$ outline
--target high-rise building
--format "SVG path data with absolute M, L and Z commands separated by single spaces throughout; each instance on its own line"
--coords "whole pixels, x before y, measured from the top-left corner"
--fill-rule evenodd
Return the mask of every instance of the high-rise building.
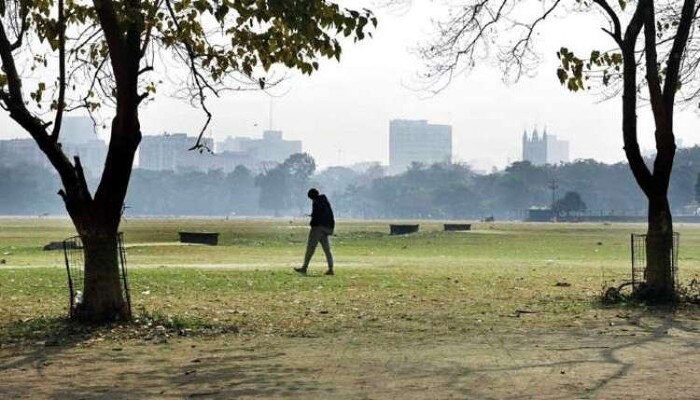
M 160 171 L 206 171 L 211 169 L 212 159 L 212 155 L 206 152 L 193 151 L 189 150 L 196 141 L 196 137 L 190 137 L 183 133 L 169 134 L 165 134 L 156 136 L 143 136 L 140 146 L 139 155 L 139 168 Z M 205 146 L 209 148 L 213 148 L 213 140 L 209 138 L 204 138 L 203 141 Z
M 63 150 L 72 161 L 75 156 L 79 157 L 82 165 L 87 174 L 95 177 L 101 174 L 104 167 L 107 154 L 107 145 L 97 135 L 93 120 L 89 117 L 65 117 L 61 123 L 60 141 Z
M 427 165 L 438 163 L 451 163 L 452 157 L 452 127 L 448 125 L 438 125 L 430 124 L 425 120 L 390 120 L 389 171 L 394 174 L 403 172 L 413 163 L 421 163 Z
M 37 145 L 34 139 L 12 139 L 8 140 L 0 140 L 0 166 L 12 168 L 20 166 L 24 166 L 34 168 L 49 168 L 50 165 L 46 157 Z
M 565 140 L 559 140 L 556 135 L 548 134 L 546 128 L 541 137 L 536 128 L 532 131 L 532 136 L 528 135 L 527 130 L 524 131 L 522 139 L 522 157 L 523 161 L 528 161 L 535 165 L 556 164 L 569 161 L 569 142 Z
M 105 162 L 107 151 L 107 145 L 96 135 L 92 120 L 88 117 L 66 117 L 63 121 L 59 139 L 62 149 L 73 163 L 73 157 L 78 156 L 87 175 L 95 177 L 101 174 Z M 35 167 L 50 168 L 50 164 L 33 139 L 13 139 L 0 141 L 0 165 L 9 167 L 22 165 Z
M 72 144 L 79 144 L 88 143 L 99 139 L 96 133 L 96 129 L 92 120 L 90 117 L 82 116 L 67 116 L 62 119 L 60 138 L 60 141 L 65 144 L 67 143 Z
M 255 159 L 260 163 L 281 163 L 293 154 L 302 153 L 302 141 L 288 140 L 283 139 L 282 131 L 266 130 L 261 139 L 256 139 L 248 137 L 229 137 L 217 145 L 217 152 L 221 153 L 228 152 L 236 152 L 247 153 L 250 157 Z

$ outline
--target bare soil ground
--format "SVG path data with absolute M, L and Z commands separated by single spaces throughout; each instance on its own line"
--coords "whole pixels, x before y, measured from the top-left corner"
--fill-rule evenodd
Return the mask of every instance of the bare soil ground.
M 273 399 L 282 398 L 315 399 L 338 398 L 347 399 L 700 399 L 700 320 L 692 318 L 621 318 L 594 326 L 553 332 L 529 331 L 415 339 L 407 342 L 401 336 L 317 338 L 252 337 L 227 335 L 210 338 L 172 338 L 165 341 L 150 340 L 118 342 L 97 338 L 60 347 L 43 344 L 0 349 L 0 392 L 3 398 L 60 399 L 127 399 L 150 398 L 177 399 Z

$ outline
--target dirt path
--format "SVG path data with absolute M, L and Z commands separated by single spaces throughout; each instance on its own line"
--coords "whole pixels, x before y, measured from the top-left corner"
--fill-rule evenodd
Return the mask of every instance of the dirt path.
M 639 321 L 556 333 L 526 332 L 503 334 L 485 334 L 469 337 L 408 339 L 389 334 L 380 337 L 305 338 L 253 337 L 226 336 L 211 339 L 193 338 L 173 339 L 166 343 L 156 344 L 149 341 L 131 341 L 123 344 L 97 340 L 68 347 L 36 346 L 0 349 L 0 398 L 65 399 L 138 399 L 142 398 L 193 399 L 259 399 L 263 398 L 338 399 L 685 399 L 700 399 L 700 320 Z

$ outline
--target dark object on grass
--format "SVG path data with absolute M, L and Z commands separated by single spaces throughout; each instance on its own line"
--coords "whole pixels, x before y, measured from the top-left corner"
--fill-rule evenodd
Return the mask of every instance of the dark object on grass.
M 179 232 L 179 238 L 181 243 L 187 243 L 202 244 L 214 246 L 218 245 L 219 233 L 207 232 Z
M 527 314 L 533 314 L 538 313 L 538 311 L 534 311 L 522 309 L 518 309 L 514 311 L 514 316 L 518 318 L 522 315 Z
M 602 303 L 606 305 L 610 305 L 622 303 L 625 299 L 625 298 L 620 291 L 620 289 L 615 287 L 608 287 L 604 292 L 602 298 Z
M 561 281 L 555 284 L 555 286 L 560 287 L 570 287 L 571 285 L 570 283 Z
M 51 242 L 43 247 L 43 250 L 46 251 L 60 250 L 64 250 L 64 243 L 65 242 L 60 241 L 62 242 Z M 68 246 L 73 246 L 76 244 L 75 243 L 71 241 L 67 241 L 65 244 Z M 69 249 L 75 249 L 75 247 L 69 247 Z
M 414 233 L 418 232 L 420 225 L 416 224 L 390 224 L 390 235 L 401 235 Z
M 471 224 L 444 224 L 444 231 L 470 231 L 471 229 Z
M 6 260 L 4 259 L 0 259 L 0 264 L 2 264 L 2 265 L 6 264 Z

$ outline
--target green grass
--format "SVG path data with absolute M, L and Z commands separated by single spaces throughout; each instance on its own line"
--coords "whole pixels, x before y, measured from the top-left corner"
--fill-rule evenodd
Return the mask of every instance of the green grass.
M 322 277 L 323 259 L 320 248 L 310 277 L 296 276 L 289 267 L 300 264 L 308 230 L 302 221 L 275 220 L 255 221 L 163 220 L 131 220 L 122 225 L 127 244 L 134 309 L 144 318 L 173 321 L 174 327 L 223 326 L 250 335 L 317 336 L 342 334 L 357 335 L 412 335 L 416 337 L 537 328 L 585 327 L 612 310 L 601 309 L 597 299 L 603 284 L 623 281 L 629 272 L 629 232 L 643 232 L 644 225 L 562 224 L 476 224 L 474 231 L 466 233 L 442 233 L 440 223 L 422 223 L 421 233 L 402 237 L 388 236 L 388 222 L 341 222 L 333 242 L 338 274 L 334 277 Z M 30 321 L 55 321 L 66 313 L 67 297 L 62 252 L 42 252 L 42 245 L 74 234 L 68 221 L 45 219 L 0 219 L 0 255 L 7 263 L 0 266 L 0 335 L 13 337 L 27 335 L 27 325 L 40 332 Z M 683 281 L 700 275 L 700 226 L 678 226 L 681 236 L 680 264 Z M 204 230 L 221 232 L 220 247 L 177 245 L 177 230 Z M 556 286 L 557 281 L 570 283 L 569 287 Z M 519 316 L 518 310 L 535 311 Z

